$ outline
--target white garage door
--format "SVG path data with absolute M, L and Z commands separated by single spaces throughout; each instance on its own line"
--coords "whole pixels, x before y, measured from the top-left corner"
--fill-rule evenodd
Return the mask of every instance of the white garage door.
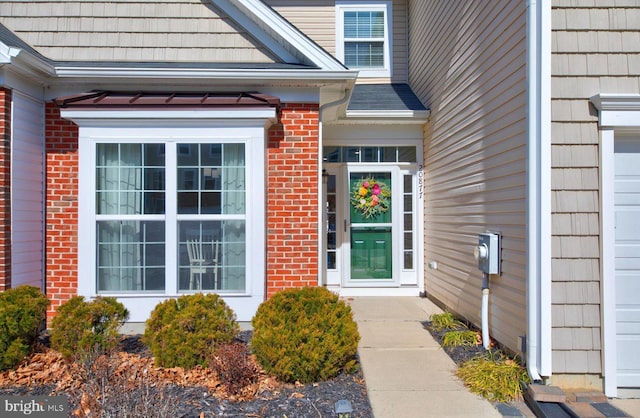
M 615 147 L 615 250 L 616 288 L 617 377 L 618 387 L 640 387 L 640 327 L 640 137 L 616 138 Z

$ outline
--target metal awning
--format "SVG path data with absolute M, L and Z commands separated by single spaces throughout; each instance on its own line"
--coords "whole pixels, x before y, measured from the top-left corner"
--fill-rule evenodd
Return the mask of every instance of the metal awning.
M 64 109 L 90 109 L 95 110 L 99 109 L 118 110 L 131 109 L 131 110 L 170 109 L 235 108 L 239 107 L 246 108 L 253 108 L 274 107 L 279 114 L 280 104 L 280 98 L 264 94 L 251 92 L 230 93 L 178 92 L 122 92 L 98 91 L 59 98 L 54 100 L 56 105 Z

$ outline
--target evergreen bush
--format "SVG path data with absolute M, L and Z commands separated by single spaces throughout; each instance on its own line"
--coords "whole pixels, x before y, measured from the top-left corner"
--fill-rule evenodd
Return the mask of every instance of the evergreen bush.
M 162 367 L 175 367 L 192 368 L 197 365 L 206 366 L 218 346 L 230 343 L 239 332 L 239 326 L 235 319 L 235 314 L 217 294 L 206 294 L 198 293 L 167 300 L 158 304 L 147 321 L 143 340 L 149 347 L 154 356 L 156 363 Z
M 118 342 L 120 328 L 128 318 L 129 313 L 124 306 L 113 297 L 98 297 L 94 300 L 88 302 L 81 296 L 74 296 L 59 307 L 56 314 L 51 323 L 51 346 L 67 358 L 107 353 L 115 348 Z
M 277 293 L 260 305 L 252 321 L 254 332 L 251 343 L 253 353 L 266 372 L 283 381 L 307 383 L 329 379 L 337 375 L 342 371 L 353 372 L 357 368 L 356 354 L 359 336 L 356 324 L 353 320 L 351 310 L 337 295 L 323 287 L 307 287 L 296 289 L 290 289 Z
M 48 300 L 38 287 L 24 285 L 0 292 L 0 370 L 8 369 L 17 365 L 29 352 L 46 320 L 46 312 L 49 304 Z

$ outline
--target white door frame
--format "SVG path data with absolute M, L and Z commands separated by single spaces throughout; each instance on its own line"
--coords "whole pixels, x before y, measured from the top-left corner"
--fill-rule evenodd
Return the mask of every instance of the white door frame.
M 604 390 L 606 397 L 618 397 L 617 375 L 616 326 L 615 249 L 615 213 L 614 190 L 614 145 L 616 132 L 640 132 L 640 94 L 623 95 L 607 94 L 600 94 L 591 98 L 592 102 L 599 111 L 600 139 L 601 227 L 601 250 L 602 304 L 601 304 Z
M 337 200 L 336 207 L 336 266 L 337 270 L 328 270 L 325 261 L 323 275 L 325 285 L 339 291 L 342 296 L 417 296 L 424 289 L 423 222 L 423 200 L 424 190 L 422 166 L 418 164 L 392 163 L 369 164 L 365 163 L 324 163 L 323 170 L 324 175 L 335 175 Z M 392 172 L 392 207 L 397 209 L 392 211 L 393 233 L 393 280 L 376 279 L 353 282 L 349 280 L 350 258 L 349 247 L 350 243 L 349 234 L 349 174 L 356 172 L 386 172 Z M 412 208 L 413 232 L 413 269 L 409 270 L 402 269 L 403 229 L 403 191 L 405 175 L 412 175 L 413 204 Z M 326 223 L 322 229 L 324 243 L 323 248 L 323 258 L 326 258 Z M 322 222 L 328 222 L 324 213 Z M 327 199 L 325 190 L 322 199 Z

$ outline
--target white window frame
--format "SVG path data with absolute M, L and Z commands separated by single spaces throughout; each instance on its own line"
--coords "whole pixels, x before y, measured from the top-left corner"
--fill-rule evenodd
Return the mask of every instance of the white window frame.
M 236 313 L 238 321 L 249 321 L 265 297 L 266 278 L 265 229 L 265 163 L 266 129 L 275 119 L 275 109 L 269 109 L 232 111 L 98 111 L 62 110 L 62 117 L 72 120 L 79 125 L 78 238 L 78 295 L 93 298 L 97 296 L 96 257 L 95 162 L 95 148 L 97 143 L 167 143 L 165 151 L 169 162 L 176 159 L 177 147 L 169 144 L 190 143 L 245 143 L 246 183 L 246 212 L 245 216 L 246 250 L 246 287 L 244 292 L 219 294 Z M 165 299 L 182 295 L 178 290 L 178 241 L 177 221 L 181 218 L 177 216 L 166 220 L 165 253 L 165 291 L 158 293 L 110 293 L 100 292 L 100 296 L 116 296 L 130 312 L 130 322 L 144 322 L 157 304 Z M 166 165 L 166 190 L 175 190 L 178 171 Z M 167 213 L 177 213 L 168 205 L 176 205 L 176 199 L 166 195 Z M 164 219 L 166 215 L 152 215 Z
M 336 54 L 338 59 L 343 63 L 345 62 L 344 51 L 345 36 L 344 35 L 344 13 L 348 11 L 382 11 L 384 14 L 385 29 L 384 38 L 384 66 L 380 68 L 362 67 L 355 67 L 349 69 L 358 70 L 361 77 L 392 77 L 392 71 L 391 49 L 392 41 L 392 1 L 372 1 L 366 2 L 349 0 L 341 1 L 337 0 L 336 4 Z

